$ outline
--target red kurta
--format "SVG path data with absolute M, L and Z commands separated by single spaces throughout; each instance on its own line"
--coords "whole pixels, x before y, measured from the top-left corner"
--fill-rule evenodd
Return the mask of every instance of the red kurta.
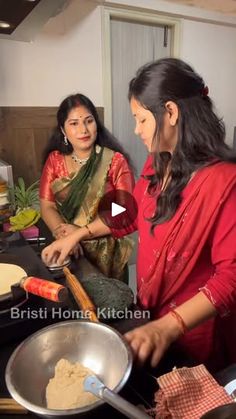
M 183 259 L 189 258 L 189 252 L 195 231 L 203 220 L 205 211 L 198 208 L 199 218 L 194 217 L 196 222 L 189 234 L 189 242 L 182 243 L 181 253 L 176 254 L 174 247 L 168 247 L 168 243 L 164 244 L 168 250 L 162 275 L 158 277 L 158 261 L 155 266 L 156 272 L 156 281 L 152 268 L 159 255 L 160 243 L 164 243 L 167 236 L 171 241 L 170 229 L 172 220 L 155 227 L 153 237 L 150 233 L 150 222 L 146 219 L 151 217 L 155 208 L 157 195 L 152 196 L 146 192 L 149 181 L 141 177 L 135 186 L 134 194 L 138 204 L 138 218 L 127 230 L 113 230 L 113 234 L 118 237 L 138 229 L 139 235 L 137 266 L 138 298 L 142 307 L 152 309 L 153 318 L 157 318 L 165 314 L 172 308 L 178 306 L 191 298 L 202 290 L 218 310 L 219 316 L 204 323 L 186 334 L 179 342 L 198 363 L 204 362 L 210 369 L 219 369 L 231 362 L 236 362 L 235 332 L 236 326 L 236 208 L 236 182 L 234 181 L 226 198 L 216 204 L 219 208 L 200 253 L 186 278 L 182 276 L 183 280 L 174 280 L 175 270 L 179 271 Z M 173 219 L 177 216 L 193 192 L 203 175 L 209 169 L 204 169 L 196 174 L 182 192 L 182 202 Z M 217 168 L 218 172 L 223 170 L 228 172 L 232 179 L 236 180 L 236 165 L 224 163 Z M 152 174 L 151 157 L 149 157 L 145 165 L 142 175 Z M 218 185 L 216 177 L 213 188 L 224 187 L 223 181 Z M 150 280 L 149 274 L 152 270 L 152 280 L 149 288 L 144 286 Z M 181 237 L 177 236 L 176 242 L 181 242 Z M 185 222 L 183 214 L 180 222 Z M 214 189 L 211 193 L 214 201 Z M 157 296 L 152 299 L 152 294 Z M 155 306 L 152 301 L 156 301 Z M 210 200 L 211 194 L 208 194 Z

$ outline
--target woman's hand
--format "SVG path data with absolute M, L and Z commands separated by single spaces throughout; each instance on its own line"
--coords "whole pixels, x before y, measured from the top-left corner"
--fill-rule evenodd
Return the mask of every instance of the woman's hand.
M 77 230 L 79 227 L 73 224 L 62 223 L 61 222 L 55 230 L 54 228 L 53 235 L 56 239 L 59 239 L 64 237 L 67 236 Z
M 59 265 L 62 265 L 65 259 L 76 250 L 78 251 L 79 247 L 78 229 L 75 229 L 77 230 L 73 233 L 65 237 L 59 239 L 55 241 L 48 246 L 43 249 L 42 254 L 42 258 L 45 264 L 48 265 L 56 263 Z
M 60 239 L 65 237 L 78 230 L 80 227 L 73 224 L 61 223 L 54 231 L 53 235 L 56 239 Z M 70 253 L 71 254 L 73 254 L 75 258 L 77 258 L 81 255 L 83 255 L 83 249 L 81 245 L 79 244 L 77 244 Z
M 167 315 L 157 320 L 151 322 L 143 326 L 137 328 L 125 334 L 125 338 L 129 343 L 133 352 L 135 358 L 137 359 L 138 363 L 142 364 L 148 359 L 150 359 L 151 366 L 154 367 L 158 364 L 160 360 L 172 342 L 174 342 L 181 334 L 181 330 L 180 330 L 177 322 L 171 315 L 167 314 Z

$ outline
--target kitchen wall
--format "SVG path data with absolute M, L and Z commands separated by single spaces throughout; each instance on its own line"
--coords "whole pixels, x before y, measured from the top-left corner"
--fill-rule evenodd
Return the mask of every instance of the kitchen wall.
M 201 73 L 206 83 L 209 87 L 209 93 L 215 103 L 219 115 L 224 118 L 227 130 L 227 141 L 232 145 L 234 128 L 236 124 L 235 108 L 236 82 L 235 76 L 236 62 L 236 53 L 235 49 L 236 43 L 236 29 L 234 28 L 184 20 L 183 22 L 182 39 L 193 40 L 188 42 L 183 41 L 181 47 L 181 57 L 193 64 L 197 71 Z
M 102 105 L 103 101 L 101 42 L 101 12 L 97 3 L 85 0 L 75 0 L 60 14 L 49 21 L 32 43 L 3 40 L 0 39 L 0 54 L 1 58 L 0 65 L 0 106 L 57 106 L 63 98 L 69 94 L 80 91 L 86 94 L 98 104 Z
M 101 16 L 103 7 L 96 0 L 72 0 L 67 8 L 61 13 L 55 17 L 51 18 L 33 42 L 29 43 L 13 41 L 0 40 L 0 54 L 1 58 L 0 67 L 0 106 L 57 106 L 66 95 L 78 91 L 85 93 L 94 101 L 97 106 L 104 106 L 104 95 L 102 73 L 102 23 Z M 179 17 L 182 23 L 180 51 L 180 57 L 191 63 L 204 77 L 209 87 L 210 93 L 216 104 L 219 114 L 224 117 L 226 123 L 228 143 L 233 139 L 233 128 L 236 124 L 234 112 L 234 96 L 236 92 L 236 82 L 235 78 L 236 58 L 235 50 L 236 40 L 236 18 L 230 17 L 207 11 L 157 0 L 119 0 L 119 5 L 136 7 L 140 10 L 149 10 Z M 110 0 L 107 4 L 117 5 L 117 0 Z

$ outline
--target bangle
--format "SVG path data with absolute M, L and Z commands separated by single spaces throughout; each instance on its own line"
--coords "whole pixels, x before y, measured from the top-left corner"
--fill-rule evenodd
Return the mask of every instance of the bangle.
M 93 234 L 88 226 L 88 225 L 83 226 L 88 230 L 89 236 L 92 237 L 93 235 Z
M 184 335 L 188 330 L 186 325 L 180 314 L 176 311 L 174 310 L 170 310 L 170 312 L 169 312 L 177 321 L 181 331 L 181 334 Z

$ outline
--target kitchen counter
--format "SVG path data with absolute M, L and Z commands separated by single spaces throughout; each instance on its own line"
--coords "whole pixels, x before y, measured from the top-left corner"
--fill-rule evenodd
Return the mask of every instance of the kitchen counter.
M 38 310 L 43 309 L 47 314 L 46 318 L 29 319 L 26 317 L 19 319 L 12 319 L 9 313 L 4 315 L 0 315 L 0 397 L 9 397 L 5 382 L 5 368 L 9 358 L 12 353 L 22 340 L 37 330 L 54 322 L 67 319 L 53 319 L 50 314 L 55 307 L 60 308 L 62 313 L 66 311 L 67 317 L 69 312 L 75 309 L 76 305 L 71 294 L 69 300 L 65 303 L 61 304 L 50 302 L 39 297 L 31 296 L 27 302 L 21 307 L 21 310 Z M 130 378 L 120 393 L 125 398 L 134 404 L 143 404 L 146 408 L 150 408 L 153 404 L 153 398 L 154 394 L 157 389 L 156 377 L 169 371 L 175 366 L 179 367 L 184 366 L 192 366 L 194 362 L 184 355 L 186 354 L 180 353 L 174 345 L 168 352 L 159 365 L 157 369 L 153 370 L 147 366 L 140 368 L 134 365 L 132 371 Z M 28 269 L 35 272 L 35 275 L 49 280 L 55 279 L 42 262 L 39 256 L 39 251 L 37 252 L 17 234 L 14 240 L 11 240 L 9 248 L 5 256 L 13 255 L 21 262 L 26 271 Z M 90 413 L 86 414 L 86 418 L 97 419 L 121 419 L 126 417 L 107 405 L 105 404 L 98 409 Z M 70 268 L 73 273 L 80 279 L 86 278 L 86 276 L 97 271 L 85 258 L 80 258 L 77 262 L 73 262 Z M 116 320 L 109 323 L 110 326 L 116 328 L 121 334 L 146 322 L 148 319 L 137 319 L 134 315 L 132 319 Z M 22 415 L 17 414 L 11 415 L 5 415 L 0 412 L 0 416 L 4 419 L 24 419 L 36 418 L 37 416 L 29 413 Z M 228 369 L 219 375 L 219 382 L 224 384 L 232 378 L 231 370 Z M 65 279 L 63 275 L 56 279 L 59 282 L 64 283 Z M 132 310 L 138 310 L 138 307 L 133 306 Z M 3 261 L 5 257 L 1 255 Z
M 61 313 L 66 312 L 67 317 L 69 312 L 75 309 L 75 302 L 71 294 L 68 301 L 63 304 L 54 303 L 35 296 L 30 295 L 28 301 L 21 306 L 19 312 L 26 313 L 22 318 L 12 318 L 11 312 L 0 314 L 0 397 L 9 397 L 5 382 L 5 368 L 9 358 L 14 350 L 25 338 L 41 328 L 50 324 L 56 321 L 65 320 L 69 318 L 53 319 L 50 314 L 53 308 L 61 308 Z M 9 248 L 7 252 L 1 255 L 1 262 L 9 263 L 9 258 L 12 262 L 12 256 L 26 271 L 26 272 L 45 279 L 54 280 L 54 276 L 49 272 L 42 262 L 39 256 L 25 240 L 21 238 L 19 234 L 15 234 L 11 239 L 9 243 Z M 133 371 L 132 376 L 121 393 L 126 398 L 135 404 L 145 403 L 146 396 L 142 396 L 144 392 L 148 392 L 147 397 L 152 398 L 153 391 L 147 389 L 156 387 L 155 381 L 151 376 L 147 376 L 145 380 L 145 386 L 143 386 L 143 373 L 139 370 Z M 84 258 L 80 258 L 78 262 L 72 263 L 70 269 L 78 278 L 82 279 L 89 274 L 98 271 Z M 86 414 L 86 417 L 91 418 L 102 419 L 111 417 L 119 419 L 125 417 L 106 404 L 91 414 Z M 113 321 L 110 325 L 118 330 L 122 333 L 140 324 L 141 320 L 130 320 Z M 6 419 L 31 418 L 36 416 L 30 413 L 26 415 L 6 415 Z M 46 316 L 33 319 L 27 317 L 28 312 L 33 311 L 40 313 L 47 313 Z M 57 282 L 64 283 L 65 281 L 63 274 L 59 279 L 57 274 Z M 150 406 L 150 402 L 146 400 L 146 407 Z M 5 418 L 5 414 L 0 413 L 1 417 Z M 146 387 L 142 390 L 141 386 Z

